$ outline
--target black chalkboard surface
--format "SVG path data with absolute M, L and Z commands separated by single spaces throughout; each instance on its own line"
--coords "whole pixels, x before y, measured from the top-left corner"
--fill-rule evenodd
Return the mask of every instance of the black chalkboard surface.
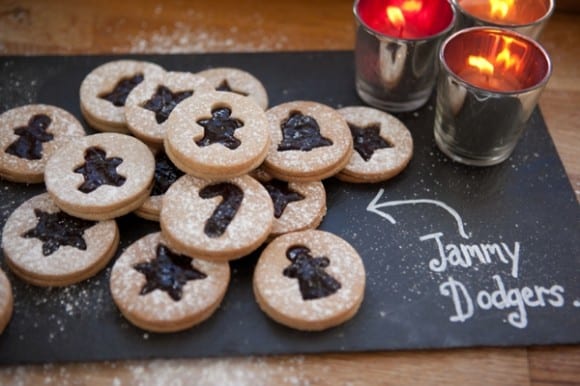
M 539 111 L 534 112 L 527 130 L 512 157 L 500 165 L 487 168 L 466 167 L 450 161 L 435 148 L 432 131 L 434 107 L 432 102 L 418 111 L 399 115 L 412 131 L 416 154 L 406 170 L 393 180 L 379 184 L 357 185 L 327 179 L 328 213 L 321 227 L 348 240 L 362 255 L 367 272 L 367 287 L 364 303 L 354 319 L 343 325 L 317 334 L 295 331 L 272 322 L 260 311 L 253 298 L 251 278 L 258 252 L 232 263 L 233 278 L 223 304 L 211 319 L 188 331 L 168 335 L 147 333 L 127 323 L 113 304 L 108 287 L 110 267 L 86 282 L 65 288 L 38 288 L 29 286 L 10 273 L 1 257 L 0 262 L 13 284 L 16 308 L 11 322 L 0 338 L 0 364 L 74 361 L 302 353 L 463 347 L 472 346 L 514 346 L 580 343 L 580 213 L 578 204 Z M 175 71 L 196 71 L 215 66 L 234 66 L 250 71 L 266 85 L 272 106 L 290 100 L 314 100 L 335 107 L 361 104 L 354 90 L 352 52 L 325 52 L 317 53 L 282 53 L 139 56 L 135 58 L 153 61 Z M 5 57 L 0 59 L 0 112 L 27 103 L 47 103 L 59 106 L 80 117 L 78 89 L 83 78 L 94 66 L 119 57 L 79 56 L 75 57 Z M 44 190 L 43 185 L 28 186 L 0 181 L 0 227 L 19 204 Z M 120 251 L 138 237 L 158 229 L 156 224 L 130 215 L 118 219 L 122 236 Z

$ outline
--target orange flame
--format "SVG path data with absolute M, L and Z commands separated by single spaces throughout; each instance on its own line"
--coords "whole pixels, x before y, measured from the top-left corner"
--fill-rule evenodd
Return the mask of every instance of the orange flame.
M 505 46 L 501 52 L 496 56 L 496 62 L 499 66 L 501 63 L 506 70 L 514 67 L 516 71 L 519 71 L 522 61 L 522 59 L 517 55 L 512 54 L 510 50 L 510 46 L 514 41 L 514 39 L 509 37 L 504 36 L 503 39 Z
M 403 11 L 408 12 L 418 12 L 422 9 L 422 5 L 423 5 L 421 0 L 407 0 L 402 3 L 401 8 Z
M 490 10 L 490 16 L 495 17 L 501 19 L 505 19 L 511 8 L 514 4 L 515 0 L 489 0 Z
M 419 12 L 422 8 L 423 4 L 422 0 L 406 0 L 401 3 L 400 7 L 391 5 L 386 7 L 386 14 L 389 21 L 394 27 L 402 31 L 406 24 L 405 13 L 414 13 Z
M 394 6 L 387 6 L 386 11 L 387 17 L 388 19 L 396 28 L 401 29 L 405 26 L 405 18 L 402 11 L 400 7 Z
M 526 45 L 517 41 L 513 38 L 506 36 L 501 36 L 502 41 L 504 46 L 502 50 L 497 54 L 495 58 L 491 61 L 481 56 L 470 55 L 467 60 L 469 66 L 475 67 L 483 74 L 490 76 L 494 74 L 495 70 L 501 68 L 504 70 L 508 70 L 512 68 L 516 71 L 519 71 L 522 63 L 522 58 L 511 51 L 510 47 L 513 43 L 522 45 L 525 50 Z
M 489 61 L 485 58 L 481 56 L 477 56 L 471 55 L 468 58 L 468 64 L 471 66 L 475 67 L 482 73 L 488 75 L 493 75 L 494 71 L 494 65 Z

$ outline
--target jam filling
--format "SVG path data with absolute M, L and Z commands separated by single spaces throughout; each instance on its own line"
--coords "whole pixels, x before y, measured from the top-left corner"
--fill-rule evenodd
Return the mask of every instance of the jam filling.
M 236 214 L 242 202 L 244 195 L 243 190 L 231 183 L 224 182 L 206 186 L 199 193 L 200 197 L 204 199 L 210 199 L 218 196 L 222 196 L 222 200 L 204 226 L 204 232 L 208 237 L 215 238 L 219 237 L 224 233 Z
M 198 146 L 203 147 L 218 143 L 232 150 L 240 146 L 241 141 L 234 136 L 235 130 L 243 126 L 245 124 L 240 120 L 235 118 L 231 118 L 231 109 L 224 107 L 211 110 L 212 118 L 199 120 L 196 123 L 204 128 L 204 138 L 195 142 Z
M 44 256 L 48 256 L 55 252 L 62 246 L 71 246 L 83 251 L 87 249 L 87 244 L 83 237 L 85 231 L 93 226 L 97 222 L 77 218 L 69 215 L 61 211 L 54 213 L 45 212 L 39 209 L 35 209 L 34 212 L 38 220 L 36 226 L 21 235 L 25 238 L 36 238 L 42 241 L 42 252 Z
M 121 79 L 115 86 L 111 92 L 99 95 L 100 98 L 106 100 L 110 102 L 115 106 L 119 107 L 123 107 L 130 92 L 140 83 L 144 80 L 143 74 L 139 73 L 133 76 Z
M 363 128 L 349 123 L 348 125 L 352 135 L 354 144 L 354 148 L 364 160 L 368 162 L 372 157 L 376 150 L 384 148 L 393 148 L 392 144 L 388 142 L 380 136 L 380 126 L 377 124 L 371 125 Z
M 84 182 L 77 188 L 84 193 L 89 193 L 97 189 L 102 185 L 110 185 L 119 187 L 125 183 L 126 177 L 122 176 L 117 173 L 116 169 L 124 160 L 119 157 L 106 158 L 106 152 L 98 147 L 90 147 L 85 152 L 85 163 L 73 170 L 74 172 L 84 175 Z
M 175 301 L 181 300 L 183 293 L 183 287 L 188 281 L 204 279 L 208 276 L 192 266 L 192 258 L 182 255 L 176 254 L 169 250 L 165 245 L 159 244 L 156 249 L 156 258 L 148 262 L 140 263 L 133 266 L 134 269 L 145 276 L 146 282 L 141 289 L 139 294 L 143 296 L 157 289 L 164 291 Z
M 155 162 L 154 185 L 151 194 L 153 196 L 163 195 L 176 180 L 184 174 L 181 170 L 176 167 L 164 152 L 159 152 L 155 158 Z
M 31 117 L 27 125 L 20 127 L 14 129 L 14 134 L 20 137 L 7 147 L 5 151 L 7 153 L 22 158 L 30 160 L 38 160 L 42 158 L 42 143 L 51 141 L 54 137 L 52 134 L 46 132 L 52 121 L 46 114 L 38 114 Z
M 174 93 L 168 88 L 160 84 L 150 99 L 145 102 L 142 107 L 155 113 L 156 122 L 160 124 L 166 121 L 173 110 L 181 101 L 193 95 L 193 91 L 185 91 Z
M 331 263 L 327 257 L 313 257 L 309 248 L 301 245 L 296 245 L 288 248 L 286 252 L 286 256 L 292 263 L 283 270 L 283 275 L 290 278 L 294 278 L 298 280 L 300 292 L 302 296 L 303 300 L 310 300 L 317 299 L 329 296 L 335 293 L 341 288 L 341 284 L 324 270 Z
M 273 202 L 274 206 L 274 212 L 275 218 L 280 218 L 289 203 L 303 200 L 305 197 L 301 194 L 297 192 L 290 189 L 288 182 L 282 181 L 276 179 L 272 179 L 272 180 L 262 183 L 268 192 Z
M 281 128 L 283 136 L 282 140 L 278 146 L 278 151 L 298 150 L 303 151 L 310 151 L 315 148 L 329 146 L 333 144 L 331 140 L 322 136 L 320 132 L 320 128 L 316 120 L 312 117 L 301 113 L 297 111 L 292 111 L 288 119 L 281 124 Z
M 249 95 L 248 93 L 232 89 L 227 80 L 225 78 L 222 83 L 216 88 L 216 91 L 220 91 L 231 92 L 244 96 L 248 96 Z

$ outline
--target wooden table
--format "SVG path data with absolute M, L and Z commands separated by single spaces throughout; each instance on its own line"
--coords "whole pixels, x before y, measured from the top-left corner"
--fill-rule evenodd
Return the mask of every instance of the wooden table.
M 90 0 L 16 1 L 0 0 L 0 55 L 143 53 L 326 50 L 352 50 L 354 45 L 352 1 L 340 0 L 311 1 L 307 0 L 267 1 L 251 0 L 195 1 L 102 1 Z M 285 357 L 138 361 L 132 362 L 8 367 L 0 368 L 0 384 L 99 385 L 130 385 L 137 384 L 170 385 L 192 384 L 303 385 L 415 384 L 524 385 L 580 385 L 580 346 L 502 349 L 475 349 L 320 355 Z M 553 59 L 554 73 L 541 99 L 541 109 L 576 194 L 580 197 L 580 75 L 580 14 L 571 13 L 569 9 L 578 9 L 577 2 L 561 0 L 567 10 L 559 9 L 550 20 L 541 41 Z

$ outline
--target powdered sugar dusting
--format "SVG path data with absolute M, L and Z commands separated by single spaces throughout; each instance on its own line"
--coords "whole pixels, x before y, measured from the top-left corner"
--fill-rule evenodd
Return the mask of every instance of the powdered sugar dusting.
M 4 385 L 30 385 L 71 386 L 101 384 L 116 386 L 184 386 L 194 384 L 209 386 L 266 386 L 275 385 L 304 386 L 318 384 L 330 375 L 330 366 L 321 365 L 302 356 L 266 358 L 258 357 L 182 360 L 165 360 L 89 363 L 58 365 L 50 364 L 39 366 L 20 366 L 0 368 L 0 383 Z

